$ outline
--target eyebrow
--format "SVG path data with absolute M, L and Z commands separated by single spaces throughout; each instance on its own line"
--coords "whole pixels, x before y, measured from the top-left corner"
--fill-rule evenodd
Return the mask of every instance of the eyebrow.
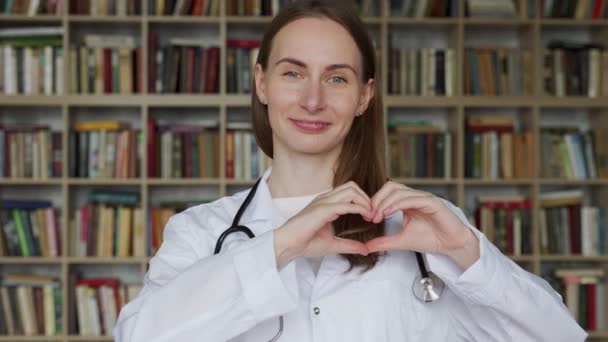
M 275 66 L 283 62 L 294 64 L 301 67 L 305 68 L 308 66 L 303 62 L 294 58 L 288 57 L 286 57 L 281 59 L 275 63 Z M 355 75 L 358 75 L 357 70 L 356 72 L 355 68 L 348 64 L 343 63 L 345 64 L 332 64 L 328 66 L 325 68 L 327 71 L 345 68 L 352 70 Z

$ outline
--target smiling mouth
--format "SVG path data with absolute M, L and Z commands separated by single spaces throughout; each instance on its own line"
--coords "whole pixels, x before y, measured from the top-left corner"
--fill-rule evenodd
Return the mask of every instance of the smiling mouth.
M 328 127 L 331 123 L 320 121 L 312 121 L 300 120 L 290 119 L 291 122 L 298 128 L 305 131 L 315 132 L 319 132 L 323 130 Z

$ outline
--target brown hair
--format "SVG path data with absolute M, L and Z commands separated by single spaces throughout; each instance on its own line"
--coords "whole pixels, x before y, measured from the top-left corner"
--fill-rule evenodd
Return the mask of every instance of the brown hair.
M 362 81 L 366 84 L 368 79 L 375 79 L 374 95 L 363 115 L 356 117 L 345 139 L 338 161 L 333 181 L 334 187 L 352 180 L 371 197 L 379 190 L 386 181 L 383 107 L 375 61 L 375 50 L 365 26 L 352 7 L 342 4 L 338 1 L 308 0 L 298 0 L 285 7 L 272 21 L 262 40 L 256 63 L 261 64 L 262 70 L 266 70 L 273 39 L 280 29 L 296 19 L 307 17 L 327 18 L 336 22 L 345 28 L 355 40 L 362 57 Z M 343 215 L 333 223 L 335 234 L 342 237 L 346 237 L 363 242 L 384 235 L 384 223 L 375 224 L 365 221 L 358 215 Z M 269 123 L 267 108 L 259 100 L 254 91 L 251 96 L 252 118 L 254 132 L 259 146 L 267 156 L 273 157 L 272 130 Z M 373 253 L 367 256 L 359 255 L 343 255 L 350 261 L 351 267 L 362 265 L 369 269 L 374 266 L 378 259 L 378 253 Z M 253 84 L 251 89 L 255 89 L 255 78 Z

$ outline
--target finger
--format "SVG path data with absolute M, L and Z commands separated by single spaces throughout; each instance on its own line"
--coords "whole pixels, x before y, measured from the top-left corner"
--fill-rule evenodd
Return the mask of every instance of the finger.
M 392 250 L 396 249 L 400 249 L 401 243 L 398 236 L 384 236 L 373 239 L 367 242 L 366 245 L 369 253 L 375 253 L 373 252 Z
M 396 189 L 405 187 L 404 186 L 404 185 L 390 181 L 387 181 L 381 188 L 371 199 L 372 208 L 375 212 L 379 203 L 386 197 Z
M 348 181 L 350 182 L 345 183 L 336 189 L 344 190 L 343 189 L 351 188 L 355 190 L 360 193 L 363 197 L 367 199 L 368 202 L 371 202 L 371 200 L 367 194 L 361 189 L 357 183 L 353 181 Z
M 368 255 L 369 251 L 367 246 L 361 242 L 355 240 L 336 237 L 334 237 L 332 241 L 329 249 L 332 254 L 357 254 Z
M 394 202 L 387 205 L 383 212 L 386 217 L 390 215 L 398 210 L 416 210 L 424 214 L 430 214 L 436 212 L 437 208 L 436 206 L 438 203 L 437 198 L 431 195 L 427 195 L 423 196 L 413 196 L 401 198 Z
M 337 203 L 333 203 L 323 207 L 330 212 L 332 216 L 330 221 L 336 220 L 339 216 L 347 214 L 358 214 L 368 221 L 371 221 L 373 217 L 373 212 L 368 208 L 360 204 L 356 203 L 350 203 L 341 202 Z
M 409 188 L 399 188 L 395 189 L 378 204 L 374 210 L 375 215 L 373 223 L 379 223 L 384 217 L 389 215 L 393 213 L 394 211 L 387 213 L 386 210 L 389 206 L 393 205 L 403 198 L 412 197 L 422 197 L 426 195 L 424 192 L 419 191 Z
M 352 202 L 360 204 L 371 210 L 370 202 L 368 197 L 362 194 L 351 187 L 347 187 L 325 198 L 328 201 L 333 203 L 340 202 Z

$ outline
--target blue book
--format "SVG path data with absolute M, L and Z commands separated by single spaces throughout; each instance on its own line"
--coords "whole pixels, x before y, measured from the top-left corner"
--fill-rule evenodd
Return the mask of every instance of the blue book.
M 24 209 L 33 210 L 43 208 L 47 208 L 52 207 L 52 203 L 49 201 L 24 200 L 7 199 L 0 201 L 0 208 L 9 209 Z
M 4 130 L 0 129 L 0 177 L 5 177 L 4 172 L 4 166 L 5 152 L 5 148 L 4 144 L 5 140 L 5 134 Z

